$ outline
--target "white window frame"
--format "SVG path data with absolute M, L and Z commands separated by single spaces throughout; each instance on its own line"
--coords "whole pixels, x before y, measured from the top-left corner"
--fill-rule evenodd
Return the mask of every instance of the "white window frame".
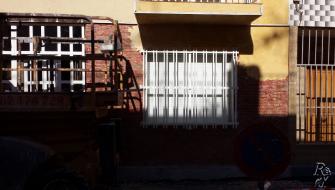
M 61 71 L 55 72 L 53 80 L 50 80 L 50 76 L 47 76 L 47 73 L 51 73 L 46 71 L 42 71 L 42 80 L 38 81 L 38 85 L 42 85 L 42 90 L 47 91 L 51 84 L 54 83 L 54 88 L 56 92 L 62 92 L 62 87 L 61 89 L 62 84 L 70 84 L 71 92 L 75 91 L 73 88 L 75 84 L 85 85 L 85 72 L 82 72 L 82 80 L 74 80 L 74 71 L 70 71 L 70 80 L 61 80 Z M 81 43 L 81 51 L 73 51 L 73 44 L 70 44 L 70 48 L 69 51 L 61 51 L 61 43 L 57 43 L 57 51 L 45 51 L 45 47 L 42 47 L 38 55 L 53 55 L 58 56 L 67 55 L 71 56 L 78 55 L 85 56 L 85 45 Z M 32 71 L 24 71 L 24 92 L 32 92 L 32 87 L 36 82 L 28 79 L 29 73 L 31 77 Z M 3 80 L 3 84 L 11 84 L 12 88 L 11 91 L 17 91 L 17 71 L 13 70 L 11 73 L 11 80 Z M 17 39 L 11 39 L 11 51 L 3 51 L 3 54 L 8 55 L 18 55 Z M 21 54 L 26 55 L 33 54 L 33 44 L 29 42 L 29 51 L 21 51 Z M 17 25 L 11 25 L 11 37 L 17 37 Z M 11 60 L 11 69 L 17 69 L 17 60 Z M 72 38 L 73 36 L 73 25 L 65 25 L 69 27 L 69 37 Z M 80 25 L 75 25 L 81 27 L 81 38 L 85 38 L 84 26 Z M 61 64 L 61 61 L 55 59 L 54 62 L 55 68 L 59 68 Z M 45 37 L 45 25 L 41 25 L 41 37 Z M 33 36 L 33 24 L 29 28 L 29 37 L 32 38 Z M 57 37 L 61 37 L 61 26 L 57 26 Z M 47 60 L 42 60 L 43 68 L 48 68 Z M 24 66 L 29 68 L 31 64 L 31 60 L 30 63 L 26 62 L 25 61 Z M 86 67 L 85 61 L 80 61 L 83 69 Z M 70 68 L 73 69 L 73 62 L 71 59 L 70 64 Z
M 143 79 L 144 83 L 143 114 L 143 125 L 156 127 L 161 126 L 165 127 L 168 126 L 192 128 L 200 126 L 206 127 L 210 126 L 215 127 L 231 127 L 235 128 L 238 124 L 237 119 L 237 75 L 238 51 L 143 51 Z

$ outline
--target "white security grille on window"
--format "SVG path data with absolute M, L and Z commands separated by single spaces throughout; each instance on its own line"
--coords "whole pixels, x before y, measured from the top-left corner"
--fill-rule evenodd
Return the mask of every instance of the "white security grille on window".
M 33 61 L 21 61 L 13 60 L 7 65 L 9 69 L 14 69 L 6 73 L 6 78 L 2 81 L 5 85 L 5 91 L 23 91 L 27 92 L 38 91 L 83 91 L 85 83 L 85 72 L 77 71 L 62 72 L 58 71 L 47 71 L 47 69 L 58 68 L 85 69 L 85 61 L 72 61 L 50 60 L 38 60 L 36 64 L 38 69 L 46 69 L 43 71 L 38 71 L 37 76 L 33 76 L 33 71 L 27 70 L 19 74 L 16 70 L 20 65 L 26 69 L 33 69 Z M 70 26 L 62 26 L 48 25 L 44 26 L 38 25 L 31 26 L 21 25 L 11 25 L 7 37 L 25 37 L 32 38 L 33 36 L 52 37 L 84 38 L 84 26 L 80 25 Z M 68 44 L 55 43 L 51 44 L 45 44 L 37 55 L 54 55 L 58 56 L 67 55 L 71 56 L 78 55 L 85 56 L 85 51 L 84 44 Z M 33 43 L 24 43 L 18 44 L 16 39 L 12 39 L 11 41 L 6 41 L 5 47 L 3 52 L 4 54 L 17 55 L 19 54 L 19 49 L 21 49 L 21 54 L 33 54 Z
M 224 126 L 222 127 L 230 126 L 235 127 L 237 124 L 237 66 L 237 60 L 238 52 L 216 51 L 144 51 L 144 125 L 157 126 L 185 126 L 189 127 L 204 126 Z

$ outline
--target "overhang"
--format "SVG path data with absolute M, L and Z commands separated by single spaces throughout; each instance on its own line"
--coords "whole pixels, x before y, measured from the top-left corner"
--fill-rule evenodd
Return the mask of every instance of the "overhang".
M 250 24 L 254 20 L 262 15 L 262 3 L 254 2 L 256 3 L 210 3 L 188 2 L 172 2 L 152 1 L 136 0 L 136 8 L 135 12 L 136 18 L 139 24 L 156 24 L 171 23 L 175 24 L 182 23 L 180 24 L 186 23 L 213 24 L 224 24 L 241 25 Z

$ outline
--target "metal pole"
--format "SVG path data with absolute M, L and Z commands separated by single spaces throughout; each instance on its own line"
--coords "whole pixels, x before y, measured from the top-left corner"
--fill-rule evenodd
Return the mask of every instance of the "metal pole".
M 91 74 L 92 80 L 91 78 L 92 82 L 92 91 L 94 94 L 96 90 L 95 81 L 95 60 L 92 56 L 91 63 Z M 95 36 L 94 31 L 94 24 L 92 21 L 91 26 L 91 54 L 94 55 L 95 55 L 95 44 L 94 40 Z
M 2 83 L 3 75 L 3 58 L 2 54 L 3 48 L 3 34 L 4 22 L 4 18 L 1 14 L 0 17 L 0 92 L 3 92 L 3 87 Z
M 315 106 L 314 104 L 315 110 L 315 130 L 315 141 L 319 141 L 319 125 L 318 121 L 319 117 L 318 111 L 319 111 L 318 107 L 318 103 L 317 86 L 318 71 L 317 60 L 317 53 L 318 35 L 318 30 L 315 31 L 315 37 L 314 35 L 315 40 L 314 49 L 314 56 L 315 74 L 314 86 L 315 100 Z
M 118 57 L 117 59 L 118 51 L 118 34 L 117 30 L 118 28 L 118 24 L 116 21 L 115 25 L 116 29 L 113 34 L 114 48 L 113 52 L 114 51 L 113 55 L 115 56 L 114 63 L 114 74 L 112 73 L 111 79 L 114 80 L 114 88 L 119 88 L 119 84 L 115 84 L 119 81 L 118 76 Z M 120 69 L 121 71 L 121 68 Z

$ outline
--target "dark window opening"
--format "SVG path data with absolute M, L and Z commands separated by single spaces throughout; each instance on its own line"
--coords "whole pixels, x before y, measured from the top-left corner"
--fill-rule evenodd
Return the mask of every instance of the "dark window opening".
M 11 26 L 9 25 L 4 25 L 3 32 L 3 36 L 8 37 L 12 36 L 11 35 Z
M 11 40 L 7 39 L 2 42 L 4 42 L 3 45 L 3 50 L 6 51 L 11 51 Z
M 70 79 L 70 71 L 62 71 L 61 74 L 61 80 L 69 81 Z M 70 61 L 64 60 L 62 60 L 61 63 L 61 68 L 70 69 Z
M 61 26 L 61 37 L 69 37 L 69 27 L 67 26 Z
M 11 80 L 11 71 L 3 71 L 3 75 L 2 80 Z M 3 64 L 3 68 L 8 69 L 12 68 L 11 67 L 11 61 L 9 60 L 4 60 Z
M 18 26 L 17 31 L 17 36 L 20 37 L 29 37 L 29 26 Z
M 45 26 L 45 36 L 48 37 L 57 37 L 57 26 Z M 57 51 L 57 44 L 55 43 L 46 43 L 45 46 L 45 51 Z
M 68 44 L 61 44 L 61 51 L 70 51 L 70 45 Z
M 3 41 L 3 50 L 6 51 L 10 51 L 11 49 L 11 41 L 10 39 L 6 39 L 4 40 Z M 11 29 L 10 25 L 5 25 L 4 28 L 3 33 L 4 31 L 3 35 L 4 37 L 8 37 L 10 38 L 11 36 Z
M 33 36 L 41 36 L 41 26 L 33 26 Z
M 73 37 L 76 38 L 82 38 L 82 27 L 80 26 L 73 26 Z M 73 51 L 76 52 L 81 52 L 82 50 L 82 45 L 80 44 L 73 44 Z
M 82 38 L 82 27 L 80 26 L 73 26 L 73 37 L 76 38 Z
M 76 52 L 81 52 L 82 50 L 82 45 L 80 44 L 73 44 L 73 51 Z
M 29 37 L 29 26 L 18 26 L 17 29 L 17 36 L 20 37 Z M 18 47 L 18 50 L 25 51 L 29 51 L 30 49 L 30 44 L 28 43 L 20 43 L 20 47 Z
M 57 51 L 57 44 L 54 44 L 49 43 L 45 44 L 45 51 Z
M 18 47 L 18 50 L 25 51 L 29 51 L 30 49 L 30 44 L 28 43 L 20 43 L 20 47 Z
M 42 81 L 42 71 L 38 71 L 38 81 Z M 42 61 L 38 61 L 37 64 L 38 69 L 42 69 Z
M 45 26 L 45 36 L 52 37 L 57 37 L 57 26 Z
M 69 32 L 69 27 L 67 26 L 61 26 L 61 37 L 66 37 L 68 38 L 70 33 Z M 68 44 L 61 44 L 61 51 L 70 51 L 70 45 Z

